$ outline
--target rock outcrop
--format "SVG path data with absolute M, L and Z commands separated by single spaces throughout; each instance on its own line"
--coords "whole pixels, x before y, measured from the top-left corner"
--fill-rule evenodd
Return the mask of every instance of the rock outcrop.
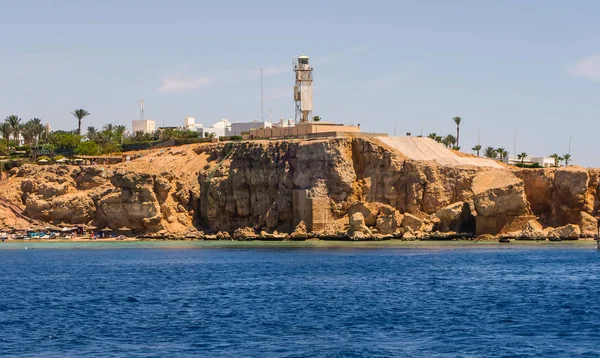
M 32 219 L 54 224 L 85 224 L 116 229 L 124 226 L 141 233 L 166 232 L 182 233 L 208 231 L 222 237 L 243 240 L 258 237 L 280 237 L 291 234 L 292 238 L 301 239 L 318 235 L 347 235 L 358 239 L 400 237 L 415 238 L 435 236 L 503 234 L 524 238 L 559 237 L 593 237 L 598 231 L 600 171 L 572 167 L 557 169 L 497 169 L 467 166 L 444 166 L 428 161 L 411 160 L 375 139 L 347 137 L 306 140 L 249 141 L 234 143 L 214 143 L 170 148 L 145 154 L 129 163 L 106 166 L 29 165 L 11 169 L 10 176 L 0 182 L 0 198 L 16 206 Z

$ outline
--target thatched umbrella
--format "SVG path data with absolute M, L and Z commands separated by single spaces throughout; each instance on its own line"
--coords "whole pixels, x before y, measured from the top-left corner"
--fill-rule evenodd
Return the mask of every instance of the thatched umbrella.
M 106 227 L 100 230 L 102 232 L 112 232 L 113 230 L 108 227 Z

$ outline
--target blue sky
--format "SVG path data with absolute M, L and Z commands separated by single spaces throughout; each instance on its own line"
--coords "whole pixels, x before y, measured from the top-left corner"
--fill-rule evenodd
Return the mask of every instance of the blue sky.
M 17 114 L 24 119 L 39 117 L 56 129 L 74 129 L 77 121 L 68 113 L 75 108 L 86 108 L 92 115 L 84 120 L 84 126 L 111 123 L 131 125 L 131 120 L 138 117 L 138 100 L 145 99 L 147 118 L 155 119 L 158 125 L 179 125 L 186 115 L 195 116 L 197 121 L 208 125 L 225 116 L 236 122 L 260 118 L 260 67 L 264 67 L 265 118 L 272 109 L 274 118 L 293 116 L 291 61 L 294 54 L 307 53 L 314 68 L 315 114 L 331 122 L 360 123 L 364 131 L 399 133 L 454 133 L 453 116 L 462 116 L 461 145 L 464 151 L 476 144 L 479 130 L 482 146 L 506 147 L 512 155 L 515 131 L 518 139 L 517 151 L 534 155 L 565 154 L 570 136 L 574 137 L 571 151 L 575 165 L 600 166 L 596 142 L 600 127 L 600 1 L 507 0 L 499 1 L 202 1 L 182 0 L 160 1 L 23 0 L 0 2 L 3 20 L 0 24 L 0 117 Z

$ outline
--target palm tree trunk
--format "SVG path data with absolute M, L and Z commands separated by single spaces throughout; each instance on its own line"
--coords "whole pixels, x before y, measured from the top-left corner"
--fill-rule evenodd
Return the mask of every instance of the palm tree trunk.
M 459 125 L 457 125 L 457 130 L 456 143 L 456 147 L 459 147 L 459 135 L 460 131 L 459 129 Z
M 81 135 L 81 118 L 78 118 L 78 134 Z

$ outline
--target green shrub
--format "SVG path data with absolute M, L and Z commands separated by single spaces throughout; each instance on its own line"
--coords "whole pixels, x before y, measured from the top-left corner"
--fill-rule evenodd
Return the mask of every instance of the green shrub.
M 135 151 L 148 149 L 153 146 L 163 142 L 164 141 L 147 141 L 145 142 L 138 142 L 123 144 L 121 146 L 121 150 L 124 151 Z
M 75 149 L 75 153 L 79 155 L 96 155 L 100 154 L 100 148 L 97 143 L 96 143 L 92 141 L 85 141 L 87 142 L 82 142 L 77 145 Z
M 212 142 L 212 138 L 183 138 L 179 139 L 174 139 L 175 145 L 183 145 L 188 144 L 203 143 Z
M 54 156 L 52 159 L 53 161 L 57 161 L 65 158 L 65 157 L 61 155 L 56 155 L 58 156 Z
M 538 163 L 517 163 L 514 165 L 520 168 L 542 168 L 540 164 Z
M 219 141 L 238 141 L 243 139 L 242 136 L 238 135 L 235 135 L 231 136 L 221 136 L 219 137 Z

